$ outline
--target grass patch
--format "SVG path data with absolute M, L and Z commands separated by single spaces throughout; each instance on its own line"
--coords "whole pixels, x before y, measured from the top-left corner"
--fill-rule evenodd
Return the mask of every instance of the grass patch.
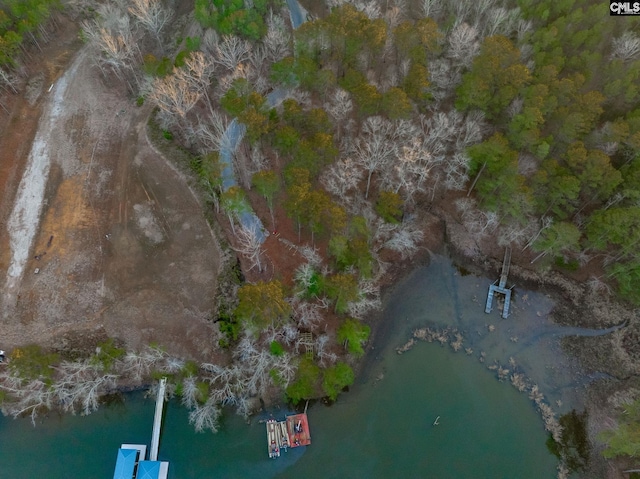
M 42 379 L 46 382 L 51 382 L 54 371 L 53 366 L 60 362 L 60 356 L 55 353 L 46 352 L 40 345 L 33 344 L 20 348 L 15 349 L 11 352 L 9 366 L 14 374 L 21 379 L 26 380 Z
M 270 344 L 270 352 L 275 356 L 282 356 L 284 353 L 284 349 L 282 345 L 277 341 L 272 341 Z
M 115 362 L 126 354 L 126 349 L 117 347 L 113 338 L 109 338 L 108 340 L 98 345 L 96 354 L 90 360 L 95 364 L 100 364 L 105 371 L 111 371 Z

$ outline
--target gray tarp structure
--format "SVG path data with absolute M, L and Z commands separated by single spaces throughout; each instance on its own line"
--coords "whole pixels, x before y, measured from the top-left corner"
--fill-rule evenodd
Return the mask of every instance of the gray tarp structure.
M 306 19 L 306 12 L 304 12 L 299 3 L 295 0 L 287 0 L 287 4 L 289 8 L 291 21 L 292 25 L 294 29 L 298 28 Z

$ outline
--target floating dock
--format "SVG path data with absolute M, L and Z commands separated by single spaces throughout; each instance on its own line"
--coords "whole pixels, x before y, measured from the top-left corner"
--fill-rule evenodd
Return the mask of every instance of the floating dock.
M 495 293 L 499 293 L 504 294 L 505 300 L 502 315 L 502 319 L 507 319 L 509 314 L 511 295 L 511 289 L 506 287 L 507 279 L 510 265 L 511 251 L 510 247 L 506 247 L 502 268 L 501 275 L 498 286 L 494 283 L 488 287 L 489 289 L 485 309 L 485 313 L 489 314 L 492 310 L 493 297 Z
M 282 451 L 286 452 L 289 447 L 291 448 L 310 445 L 311 441 L 308 420 L 306 413 L 287 416 L 284 421 L 277 421 L 273 419 L 268 420 L 266 424 L 267 432 L 267 442 L 269 457 L 274 458 L 280 457 Z
M 138 444 L 122 444 L 118 452 L 113 479 L 167 479 L 169 463 L 164 461 L 158 461 L 157 458 L 166 384 L 166 379 L 163 378 L 160 383 L 156 404 L 152 437 L 149 460 L 146 459 L 147 446 Z
M 278 422 L 279 432 L 279 441 L 280 449 L 287 452 L 288 447 L 290 447 L 289 435 L 287 430 L 286 421 Z
M 277 431 L 280 429 L 277 421 L 273 419 L 267 421 L 267 437 L 269 457 L 274 458 L 280 457 L 280 450 L 278 438 L 279 434 Z
M 289 416 L 286 418 L 287 430 L 289 436 L 291 447 L 307 446 L 311 444 L 311 439 L 307 415 L 304 413 Z

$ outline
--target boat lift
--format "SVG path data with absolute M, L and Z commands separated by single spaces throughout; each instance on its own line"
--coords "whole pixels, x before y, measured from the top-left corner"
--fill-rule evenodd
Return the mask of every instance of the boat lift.
M 485 313 L 489 314 L 492 310 L 492 305 L 495 292 L 496 293 L 504 294 L 505 300 L 502 315 L 503 320 L 508 318 L 510 306 L 512 288 L 507 288 L 506 285 L 509 271 L 511 255 L 511 248 L 507 247 L 505 250 L 501 274 L 498 285 L 496 285 L 497 280 L 493 284 L 489 286 L 488 294 L 485 309 Z

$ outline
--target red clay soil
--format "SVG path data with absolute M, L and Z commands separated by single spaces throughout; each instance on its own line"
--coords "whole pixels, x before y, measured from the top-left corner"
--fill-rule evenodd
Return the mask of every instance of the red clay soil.
M 23 94 L 13 94 L 9 92 L 1 97 L 2 104 L 10 111 L 0 110 L 0 224 L 6 224 L 13 205 L 13 199 L 35 136 L 46 96 L 41 93 L 35 102 L 30 103 Z M 59 17 L 59 28 L 51 42 L 45 45 L 41 53 L 32 48 L 29 60 L 21 70 L 24 77 L 21 88 L 24 92 L 26 80 L 43 74 L 42 89 L 45 90 L 63 74 L 80 45 L 77 26 L 65 17 Z M 0 236 L 0 270 L 6 270 L 8 263 L 8 244 L 6 236 Z

